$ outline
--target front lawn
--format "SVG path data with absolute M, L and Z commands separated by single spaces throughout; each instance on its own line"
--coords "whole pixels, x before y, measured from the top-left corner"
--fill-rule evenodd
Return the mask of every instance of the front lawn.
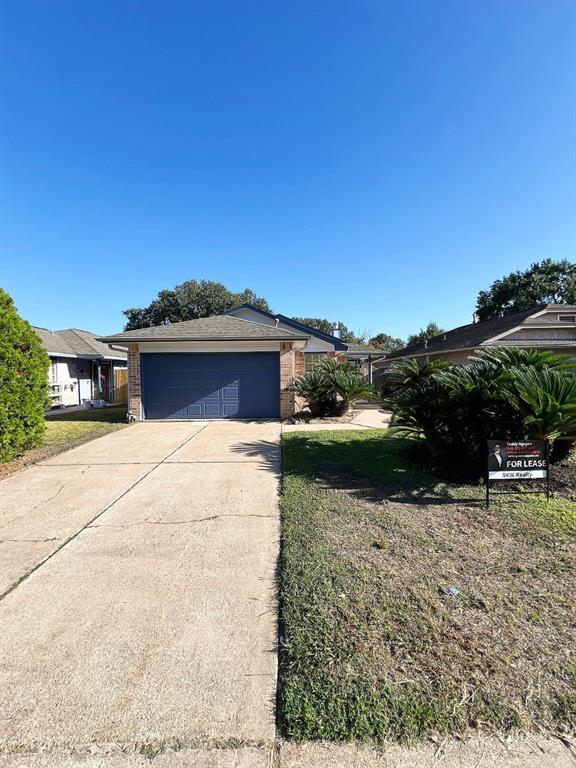
M 286 433 L 283 439 L 283 495 L 282 500 L 280 718 L 284 735 L 296 739 L 365 739 L 409 741 L 476 728 L 504 731 L 541 728 L 563 733 L 576 727 L 575 545 L 576 511 L 573 487 L 563 487 L 548 505 L 538 496 L 496 498 L 489 511 L 484 509 L 482 486 L 445 484 L 411 466 L 405 456 L 408 441 L 390 437 L 385 430 Z M 459 589 L 455 597 L 444 593 L 451 586 Z
M 127 426 L 126 421 L 126 406 L 119 406 L 99 409 L 86 409 L 72 412 L 58 411 L 49 414 L 46 418 L 46 430 L 44 443 L 41 447 L 30 450 L 13 461 L 5 464 L 0 464 L 0 479 L 33 464 L 94 439 Z

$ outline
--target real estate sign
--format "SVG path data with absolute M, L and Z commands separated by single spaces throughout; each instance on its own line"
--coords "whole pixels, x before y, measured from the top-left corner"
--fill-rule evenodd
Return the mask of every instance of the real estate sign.
M 487 474 L 488 480 L 521 480 L 548 479 L 548 451 L 546 442 L 537 440 L 519 441 L 502 441 L 490 440 L 487 444 Z

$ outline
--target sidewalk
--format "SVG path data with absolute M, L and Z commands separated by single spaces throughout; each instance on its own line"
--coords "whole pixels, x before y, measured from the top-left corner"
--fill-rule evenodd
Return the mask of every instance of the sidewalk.
M 284 423 L 282 426 L 282 432 L 309 431 L 354 430 L 365 428 L 373 429 L 376 428 L 387 428 L 389 427 L 392 414 L 373 408 L 367 408 L 362 410 L 349 422 L 336 422 L 328 420 L 324 421 L 317 420 L 311 424 L 302 423 L 294 424 Z

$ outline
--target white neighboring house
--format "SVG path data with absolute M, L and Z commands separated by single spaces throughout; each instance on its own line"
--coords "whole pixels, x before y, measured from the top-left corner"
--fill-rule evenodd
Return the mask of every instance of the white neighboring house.
M 127 368 L 127 356 L 125 351 L 111 349 L 106 345 L 96 340 L 95 334 L 83 330 L 71 329 L 55 331 L 33 326 L 34 330 L 41 340 L 50 358 L 50 366 L 48 374 L 52 407 L 80 405 L 91 400 L 103 400 L 108 403 L 114 402 L 116 371 Z

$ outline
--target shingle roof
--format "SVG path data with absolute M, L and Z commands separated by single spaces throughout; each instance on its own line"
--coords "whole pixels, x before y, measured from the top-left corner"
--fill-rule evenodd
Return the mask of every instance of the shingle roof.
M 131 341 L 210 341 L 273 340 L 282 341 L 308 340 L 309 336 L 303 333 L 299 333 L 226 315 L 217 315 L 188 321 L 132 330 L 106 337 L 100 337 L 99 341 L 110 343 L 127 343 Z
M 33 329 L 40 338 L 47 352 L 53 356 L 65 356 L 99 358 L 115 358 L 126 359 L 126 353 L 119 350 L 111 350 L 108 345 L 98 341 L 93 333 L 77 329 L 67 329 L 55 331 L 33 326 Z
M 303 333 L 328 342 L 333 344 L 334 348 L 338 350 L 346 350 L 348 345 L 341 339 L 332 335 L 322 332 L 317 329 L 295 320 L 283 314 L 275 314 L 266 311 L 254 305 L 246 303 L 230 309 L 226 314 L 234 316 L 243 309 L 248 309 L 272 319 L 276 319 L 284 325 L 287 325 Z
M 44 328 L 32 326 L 34 331 L 38 335 L 42 342 L 44 347 L 49 354 L 56 355 L 65 355 L 74 356 L 76 354 L 59 331 L 52 331 Z
M 387 355 L 387 360 L 395 358 L 428 353 L 440 353 L 444 351 L 478 347 L 484 342 L 517 326 L 530 316 L 538 312 L 540 308 L 531 308 L 531 309 L 511 314 L 506 316 L 461 326 L 429 339 L 427 345 L 421 343 L 405 347 L 394 351 Z
M 349 354 L 353 356 L 363 354 L 374 356 L 374 355 L 383 356 L 387 354 L 386 350 L 379 348 L 372 347 L 368 345 L 353 343 L 349 342 L 345 342 L 347 346 Z

